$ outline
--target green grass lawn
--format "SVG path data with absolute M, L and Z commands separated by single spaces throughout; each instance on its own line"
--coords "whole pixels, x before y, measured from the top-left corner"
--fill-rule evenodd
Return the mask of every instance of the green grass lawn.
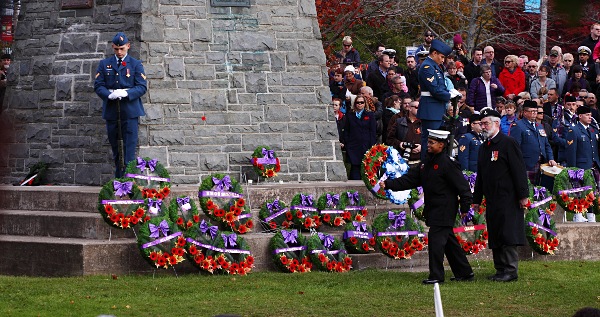
M 132 275 L 114 279 L 110 276 L 90 276 L 71 278 L 36 278 L 0 276 L 0 316 L 95 316 L 103 314 L 122 316 L 212 316 L 225 313 L 249 316 L 434 316 L 433 287 L 419 284 L 428 273 L 410 273 L 380 270 L 366 270 L 340 274 L 314 272 L 301 275 L 270 272 L 254 273 L 244 277 L 192 275 L 171 276 L 163 274 L 157 277 Z M 571 316 L 577 309 L 585 306 L 600 307 L 600 262 L 568 261 L 521 261 L 518 282 L 502 283 L 488 281 L 486 277 L 494 272 L 491 262 L 472 262 L 476 276 L 476 282 L 449 282 L 450 271 L 446 283 L 440 286 L 445 316 Z

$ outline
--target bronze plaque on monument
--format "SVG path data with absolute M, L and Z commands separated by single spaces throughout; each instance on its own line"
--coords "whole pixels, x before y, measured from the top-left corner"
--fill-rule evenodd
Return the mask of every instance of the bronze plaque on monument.
M 88 9 L 93 7 L 93 0 L 62 0 L 61 7 L 61 9 Z
M 211 0 L 211 6 L 216 7 L 250 7 L 250 0 Z

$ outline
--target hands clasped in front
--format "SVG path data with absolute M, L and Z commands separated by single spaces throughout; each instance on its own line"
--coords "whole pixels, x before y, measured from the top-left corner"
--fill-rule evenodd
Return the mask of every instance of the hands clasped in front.
M 115 90 L 107 97 L 111 100 L 119 99 L 119 100 L 128 96 L 128 94 L 126 90 L 124 89 L 119 89 Z

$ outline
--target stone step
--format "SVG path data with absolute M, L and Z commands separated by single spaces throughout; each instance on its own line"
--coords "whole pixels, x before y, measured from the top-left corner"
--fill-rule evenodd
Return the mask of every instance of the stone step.
M 20 210 L 0 210 L 0 222 L 2 225 L 0 228 L 0 234 L 13 235 L 40 236 L 71 238 L 96 239 L 106 239 L 133 238 L 135 236 L 132 230 L 127 230 L 111 227 L 104 221 L 99 213 L 77 212 L 42 211 Z

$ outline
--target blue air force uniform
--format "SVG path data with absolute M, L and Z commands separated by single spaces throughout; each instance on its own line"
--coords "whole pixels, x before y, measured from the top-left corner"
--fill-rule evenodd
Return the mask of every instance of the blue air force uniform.
M 534 123 L 534 125 L 526 119 L 524 118 L 511 125 L 510 136 L 514 138 L 517 141 L 521 148 L 526 169 L 531 172 L 539 161 L 546 162 L 550 160 L 554 160 L 553 153 L 543 126 L 539 123 Z
M 462 170 L 466 170 L 474 172 L 478 171 L 477 170 L 477 164 L 479 147 L 481 146 L 482 142 L 481 138 L 476 134 L 470 132 L 463 135 L 459 138 L 458 145 L 458 160 L 460 164 Z
M 583 169 L 591 169 L 592 167 L 599 166 L 600 159 L 598 153 L 598 139 L 599 137 L 598 130 L 590 126 L 586 127 L 580 122 L 579 122 L 568 130 L 566 138 L 567 145 L 566 154 L 568 167 L 577 167 Z
M 98 66 L 94 86 L 95 92 L 103 101 L 102 116 L 106 123 L 108 137 L 112 150 L 116 168 L 115 177 L 123 177 L 123 171 L 119 169 L 118 136 L 118 129 L 117 118 L 121 118 L 121 128 L 124 146 L 124 157 L 125 165 L 135 159 L 138 136 L 138 118 L 145 115 L 141 97 L 147 92 L 147 84 L 146 77 L 142 63 L 127 54 L 119 64 L 116 54 L 101 61 Z M 124 33 L 118 33 L 113 40 L 113 45 L 122 46 L 129 42 Z M 120 98 L 110 99 L 109 97 L 115 90 L 126 89 L 126 94 Z M 120 113 L 116 110 L 120 105 Z
M 421 95 L 417 117 L 422 121 L 422 141 L 421 139 L 422 150 L 427 148 L 428 129 L 439 129 L 442 124 L 442 119 L 446 111 L 446 106 L 450 99 L 450 95 L 449 90 L 446 86 L 444 72 L 436 62 L 428 56 L 421 64 L 418 73 L 418 78 L 421 91 Z M 436 51 L 446 56 L 453 52 L 451 48 L 438 39 L 433 39 L 431 46 L 430 51 Z M 426 151 L 421 151 L 421 159 L 426 160 Z

